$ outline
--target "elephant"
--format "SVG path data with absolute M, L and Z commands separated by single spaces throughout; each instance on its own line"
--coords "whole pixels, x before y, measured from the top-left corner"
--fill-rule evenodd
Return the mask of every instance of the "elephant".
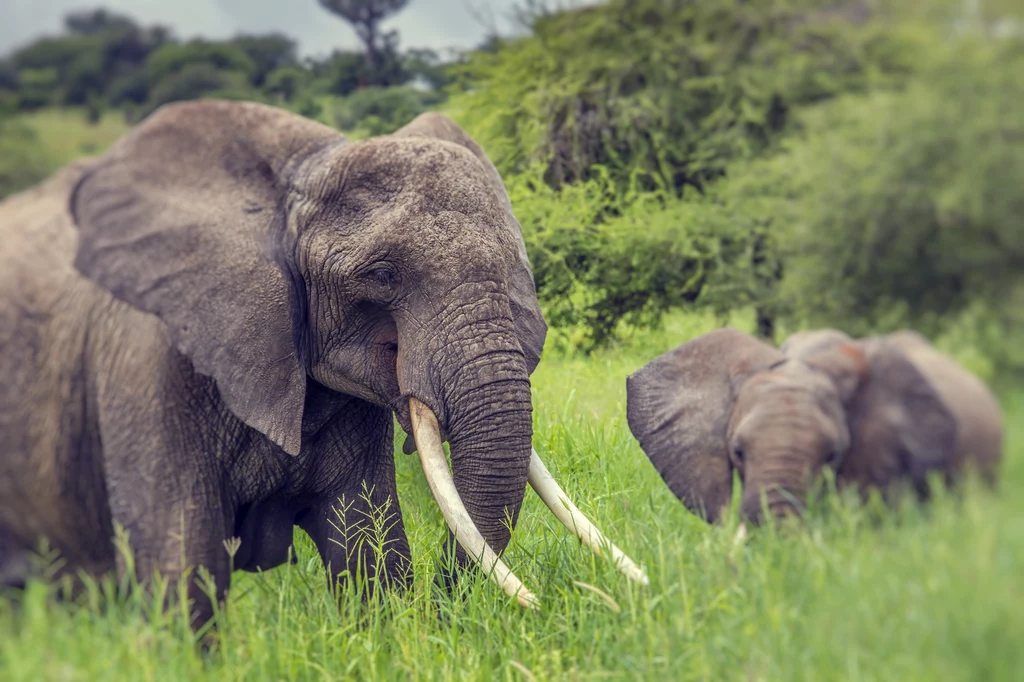
M 527 481 L 570 528 L 634 579 L 647 581 L 642 570 L 604 537 L 568 500 L 532 447 L 531 375 L 540 359 L 546 333 L 523 238 L 497 169 L 464 130 L 444 115 L 427 112 L 392 134 L 349 142 L 337 130 L 280 109 L 251 102 L 204 100 L 163 105 L 97 158 L 76 161 L 39 185 L 0 203 L 0 575 L 7 585 L 25 584 L 32 554 L 43 540 L 60 553 L 68 575 L 122 574 L 129 568 L 112 540 L 120 527 L 126 531 L 139 579 L 183 577 L 204 566 L 217 584 L 213 600 L 186 576 L 194 627 L 207 622 L 230 585 L 231 570 L 267 570 L 287 561 L 296 525 L 310 536 L 332 581 L 359 574 L 375 585 L 404 590 L 412 581 L 410 552 L 395 487 L 394 420 L 407 432 L 406 455 L 418 451 L 426 478 L 450 529 L 443 549 L 463 564 L 477 561 L 506 591 L 528 607 L 538 602 L 499 558 L 515 528 Z M 374 514 L 383 514 L 383 554 L 366 542 Z M 240 539 L 231 557 L 226 540 Z M 441 444 L 450 444 L 451 470 Z
M 837 488 L 849 487 L 864 495 L 876 489 L 891 503 L 905 487 L 926 497 L 928 476 L 936 472 L 952 485 L 969 464 L 988 482 L 994 484 L 1002 453 L 1002 416 L 997 400 L 985 384 L 936 349 L 919 333 L 907 330 L 855 340 L 836 328 L 799 332 L 786 339 L 778 349 L 734 328 L 722 328 L 698 337 L 654 359 L 627 378 L 627 419 L 630 430 L 673 493 L 691 510 L 713 523 L 722 519 L 730 503 L 734 471 L 743 482 L 741 514 L 754 523 L 764 522 L 766 508 L 772 518 L 800 515 L 810 487 L 826 467 L 833 469 Z

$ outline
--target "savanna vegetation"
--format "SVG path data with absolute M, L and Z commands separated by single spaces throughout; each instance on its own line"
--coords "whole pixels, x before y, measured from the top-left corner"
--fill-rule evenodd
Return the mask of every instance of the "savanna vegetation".
M 1018 3 L 929 0 L 914 4 L 840 0 L 751 1 L 613 0 L 592 7 L 554 11 L 535 1 L 524 5 L 525 36 L 491 36 L 482 47 L 451 58 L 400 49 L 397 35 L 376 33 L 359 51 L 303 60 L 284 36 L 244 36 L 220 42 L 178 41 L 168 31 L 109 13 L 73 14 L 64 34 L 30 44 L 0 61 L 0 197 L 31 185 L 74 157 L 99 153 L 132 123 L 165 102 L 200 97 L 234 97 L 270 102 L 336 126 L 354 137 L 387 133 L 429 108 L 452 115 L 483 146 L 503 175 L 525 237 L 550 335 L 533 383 L 535 444 L 574 500 L 652 576 L 648 589 L 630 584 L 558 527 L 530 493 L 506 560 L 545 604 L 539 614 L 519 611 L 477 575 L 454 597 L 435 588 L 434 550 L 445 528 L 416 462 L 396 448 L 402 504 L 417 569 L 415 589 L 361 606 L 358 584 L 331 596 L 315 548 L 297 532 L 298 563 L 259 575 L 238 574 L 211 650 L 198 649 L 180 611 L 158 615 L 150 598 L 119 596 L 114 584 L 95 585 L 78 603 L 59 602 L 45 585 L 0 597 L 0 680 L 338 679 L 939 679 L 1015 680 L 1022 668 L 1024 517 L 1024 349 L 1024 15 Z M 999 390 L 1009 431 L 1002 481 L 995 493 L 975 485 L 890 512 L 826 494 L 802 524 L 738 534 L 736 517 L 713 529 L 683 509 L 645 458 L 625 425 L 625 376 L 657 355 L 722 323 L 778 341 L 797 328 L 832 325 L 860 335 L 914 325 Z

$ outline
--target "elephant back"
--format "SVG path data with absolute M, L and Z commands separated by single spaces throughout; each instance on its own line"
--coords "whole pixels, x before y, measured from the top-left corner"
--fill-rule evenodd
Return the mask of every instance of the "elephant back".
M 1003 437 L 1002 412 L 995 395 L 981 380 L 950 357 L 936 349 L 917 333 L 908 331 L 901 331 L 888 335 L 887 340 L 899 347 L 922 375 L 926 377 L 957 420 L 957 467 L 969 462 L 977 467 L 987 479 L 992 479 L 1002 457 Z

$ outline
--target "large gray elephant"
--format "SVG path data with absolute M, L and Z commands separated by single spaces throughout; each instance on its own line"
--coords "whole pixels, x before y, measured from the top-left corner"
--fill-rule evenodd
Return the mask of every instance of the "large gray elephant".
M 801 332 L 787 339 L 778 350 L 742 332 L 727 328 L 705 334 L 653 360 L 627 379 L 628 426 L 671 490 L 692 510 L 713 522 L 720 518 L 730 498 L 734 470 L 743 480 L 742 514 L 760 522 L 764 503 L 775 516 L 800 511 L 810 486 L 826 465 L 835 471 L 837 486 L 880 490 L 888 497 L 907 484 L 925 494 L 928 474 L 940 471 L 951 483 L 970 461 L 988 482 L 994 481 L 1002 450 L 1001 411 L 995 398 L 985 385 L 914 332 L 904 331 L 884 336 L 855 340 L 835 329 Z
M 47 181 L 0 204 L 0 579 L 11 585 L 25 581 L 32 552 L 43 537 L 62 554 L 68 571 L 124 571 L 111 540 L 117 523 L 128 531 L 139 576 L 181 576 L 187 567 L 206 566 L 222 594 L 231 579 L 227 538 L 242 540 L 232 565 L 245 570 L 267 569 L 286 561 L 295 524 L 311 535 L 332 578 L 350 569 L 389 585 L 405 585 L 410 577 L 409 550 L 395 487 L 392 414 L 415 439 L 429 484 L 452 530 L 446 545 L 461 559 L 481 560 L 507 592 L 532 605 L 534 598 L 499 559 L 516 521 L 528 478 L 547 503 L 597 548 L 605 541 L 564 497 L 532 449 L 531 373 L 539 362 L 546 332 L 521 234 L 496 169 L 463 130 L 442 115 L 424 114 L 395 134 L 349 143 L 337 131 L 281 110 L 253 103 L 207 101 L 166 105 L 95 160 L 74 163 Z M 386 554 L 380 567 L 365 537 L 374 508 L 384 512 Z M 206 622 L 213 606 L 193 581 L 194 623 Z M 639 569 L 612 547 L 619 568 L 642 579 Z M 441 441 L 451 444 L 451 473 Z M 336 518 L 344 498 L 345 522 Z

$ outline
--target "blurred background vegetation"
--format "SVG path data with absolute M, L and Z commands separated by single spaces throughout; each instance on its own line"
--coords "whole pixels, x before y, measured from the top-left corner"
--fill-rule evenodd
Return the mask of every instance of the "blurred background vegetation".
M 588 352 L 661 325 L 666 312 L 682 309 L 723 316 L 733 310 L 749 311 L 761 336 L 779 341 L 787 331 L 808 325 L 837 326 L 857 335 L 910 325 L 962 348 L 979 349 L 970 367 L 989 380 L 1024 373 L 1024 347 L 1006 341 L 1024 336 L 1024 10 L 1018 0 L 925 0 L 897 3 L 859 0 L 614 0 L 582 8 L 528 0 L 519 6 L 522 35 L 492 35 L 477 49 L 444 57 L 429 50 L 401 50 L 398 34 L 381 30 L 381 19 L 401 11 L 410 0 L 318 0 L 325 10 L 354 25 L 364 49 L 300 59 L 294 41 L 283 35 L 243 35 L 227 41 L 178 40 L 169 30 L 101 9 L 69 14 L 62 34 L 37 40 L 0 59 L 0 197 L 29 186 L 76 156 L 99 153 L 127 128 L 167 102 L 206 97 L 244 99 L 271 103 L 337 127 L 353 138 L 389 133 L 430 108 L 456 118 L 481 144 L 503 174 L 524 232 L 542 304 L 552 330 L 546 352 Z

